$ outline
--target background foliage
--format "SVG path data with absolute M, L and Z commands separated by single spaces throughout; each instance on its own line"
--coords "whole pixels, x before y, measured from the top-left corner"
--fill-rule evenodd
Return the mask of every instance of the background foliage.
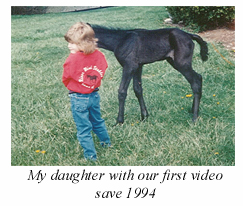
M 227 22 L 228 23 L 229 23 L 234 20 L 235 16 L 235 7 L 233 6 L 167 6 L 166 8 L 172 17 L 174 23 L 177 23 L 182 20 L 185 25 L 190 25 L 191 27 L 198 28 L 198 30 L 202 30 L 215 28 L 221 26 L 225 26 Z

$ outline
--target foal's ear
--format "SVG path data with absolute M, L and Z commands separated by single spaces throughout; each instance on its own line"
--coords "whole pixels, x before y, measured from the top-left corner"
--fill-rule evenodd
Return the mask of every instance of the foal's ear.
M 90 25 L 88 26 L 92 27 L 91 24 L 87 23 L 85 24 Z

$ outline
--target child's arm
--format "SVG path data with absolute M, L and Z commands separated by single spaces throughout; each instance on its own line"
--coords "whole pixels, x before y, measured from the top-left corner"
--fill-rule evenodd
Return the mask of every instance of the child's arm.
M 71 79 L 70 75 L 69 74 L 69 65 L 66 61 L 63 66 L 64 67 L 62 79 L 63 84 L 67 87 L 68 84 Z

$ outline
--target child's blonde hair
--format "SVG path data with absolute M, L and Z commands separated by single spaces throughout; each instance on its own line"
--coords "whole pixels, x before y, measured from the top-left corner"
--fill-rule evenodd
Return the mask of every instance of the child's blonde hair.
M 84 54 L 89 54 L 94 52 L 97 48 L 97 42 L 98 40 L 95 36 L 94 30 L 88 24 L 81 22 L 79 22 L 70 27 L 70 28 L 64 37 L 66 41 L 72 43 L 77 44 L 78 47 L 80 51 L 84 52 Z

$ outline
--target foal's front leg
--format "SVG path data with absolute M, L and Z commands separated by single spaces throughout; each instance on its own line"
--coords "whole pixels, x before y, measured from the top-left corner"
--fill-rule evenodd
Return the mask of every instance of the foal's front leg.
M 124 122 L 125 99 L 126 99 L 128 87 L 133 76 L 133 70 L 126 69 L 124 66 L 123 71 L 122 78 L 118 92 L 119 108 L 119 110 L 117 120 L 117 124 L 123 124 Z
M 135 94 L 138 99 L 140 106 L 141 112 L 141 116 L 142 120 L 146 119 L 149 115 L 147 110 L 146 107 L 143 96 L 142 81 L 141 77 L 142 73 L 142 66 L 140 66 L 136 71 L 133 77 L 133 87 Z

